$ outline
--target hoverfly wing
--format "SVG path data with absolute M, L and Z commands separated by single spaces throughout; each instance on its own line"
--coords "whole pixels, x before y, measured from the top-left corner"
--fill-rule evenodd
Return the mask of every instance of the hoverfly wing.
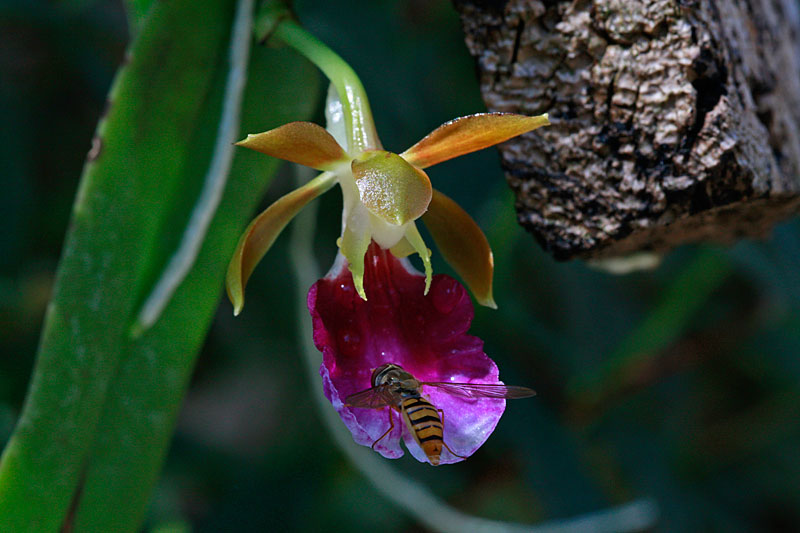
M 379 385 L 353 394 L 346 397 L 344 404 L 349 407 L 376 409 L 393 405 L 395 401 L 386 385 Z
M 534 390 L 526 387 L 505 385 L 503 384 L 482 384 L 460 383 L 438 382 L 424 382 L 420 385 L 437 388 L 448 394 L 459 397 L 468 399 L 485 398 L 514 399 L 530 397 L 536 394 Z

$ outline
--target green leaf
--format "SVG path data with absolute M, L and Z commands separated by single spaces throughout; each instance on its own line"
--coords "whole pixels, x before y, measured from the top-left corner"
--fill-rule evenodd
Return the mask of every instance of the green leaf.
M 127 346 L 125 357 L 106 402 L 75 520 L 76 531 L 135 531 L 144 512 L 161 467 L 196 358 L 219 302 L 226 269 L 239 235 L 261 199 L 263 191 L 280 162 L 260 154 L 237 150 L 227 190 L 194 267 L 153 329 Z M 243 133 L 311 116 L 317 100 L 319 78 L 315 69 L 289 49 L 278 50 L 261 48 L 253 50 L 241 129 Z M 216 124 L 201 130 L 196 148 L 210 151 L 216 129 Z M 184 225 L 173 225 L 164 228 L 165 234 L 170 228 L 177 243 Z M 203 167 L 191 172 L 187 179 L 201 182 Z M 182 220 L 187 220 L 191 205 L 186 205 L 182 213 Z M 221 97 L 223 72 L 219 72 L 219 92 Z
M 75 531 L 136 531 L 156 478 L 193 363 L 218 301 L 226 264 L 239 235 L 276 163 L 237 154 L 232 179 L 197 262 L 157 324 L 134 343 L 127 335 L 137 312 L 178 241 L 202 180 L 216 128 L 233 5 L 229 0 L 211 0 L 199 5 L 188 0 L 174 0 L 155 4 L 112 88 L 108 114 L 101 123 L 83 175 L 45 324 L 36 366 L 22 416 L 0 462 L 0 516 L 8 531 L 56 531 L 69 520 Z M 308 114 L 316 92 L 314 71 L 288 50 L 255 52 L 244 129 L 260 129 Z M 307 90 L 309 99 L 297 98 Z
M 132 36 L 136 35 L 141 29 L 151 8 L 155 2 L 155 0 L 125 0 L 124 4 L 128 22 L 129 31 Z

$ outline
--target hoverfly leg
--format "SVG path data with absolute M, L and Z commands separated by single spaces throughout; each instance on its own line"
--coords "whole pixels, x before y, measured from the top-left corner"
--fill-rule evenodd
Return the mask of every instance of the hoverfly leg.
M 393 430 L 394 426 L 394 424 L 392 418 L 392 410 L 393 409 L 389 408 L 389 418 L 390 426 L 388 430 L 378 439 L 372 444 L 371 448 L 374 450 L 376 445 Z
M 445 448 L 453 455 L 457 457 L 462 459 L 466 459 L 467 457 L 459 455 L 452 451 L 452 450 L 442 438 L 442 443 Z M 444 413 L 442 409 L 437 409 L 438 412 L 440 416 L 442 423 L 442 430 L 444 433 Z
M 467 457 L 457 454 L 450 449 L 446 442 L 442 441 L 443 446 L 453 455 L 457 457 L 462 459 L 466 459 Z

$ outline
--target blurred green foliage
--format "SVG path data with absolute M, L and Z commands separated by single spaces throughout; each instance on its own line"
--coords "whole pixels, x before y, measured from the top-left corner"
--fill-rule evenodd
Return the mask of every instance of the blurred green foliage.
M 394 463 L 457 507 L 486 517 L 527 522 L 574 515 L 644 496 L 653 496 L 663 511 L 659 531 L 784 531 L 800 529 L 800 422 L 800 224 L 795 220 L 777 227 L 769 242 L 743 242 L 732 248 L 686 247 L 675 251 L 654 271 L 616 277 L 590 269 L 584 263 L 554 263 L 514 222 L 513 201 L 504 184 L 496 153 L 490 149 L 437 166 L 429 173 L 436 186 L 461 204 L 485 230 L 495 251 L 497 311 L 477 308 L 473 332 L 482 337 L 507 382 L 534 386 L 538 398 L 512 403 L 494 435 L 476 455 L 458 465 L 433 469 L 406 456 Z M 227 301 L 222 303 L 196 368 L 164 470 L 149 509 L 146 527 L 155 531 L 284 531 L 411 530 L 415 524 L 375 493 L 332 446 L 313 407 L 299 354 L 290 307 L 296 305 L 283 236 L 253 275 L 248 291 L 248 309 L 235 320 Z M 5 226 L 0 238 L 0 438 L 6 442 L 20 413 L 80 172 L 113 75 L 127 44 L 125 13 L 120 3 L 96 1 L 57 7 L 42 1 L 9 0 L 0 5 L 0 158 L 0 208 Z M 471 60 L 463 44 L 457 15 L 446 1 L 374 2 L 303 0 L 294 4 L 302 22 L 352 64 L 369 92 L 383 145 L 399 152 L 446 120 L 483 109 Z M 321 265 L 332 263 L 341 209 L 336 195 L 324 196 L 316 248 Z M 289 179 L 278 179 L 262 202 L 264 206 L 291 187 Z M 448 269 L 434 254 L 436 271 Z M 59 142 L 41 145 L 44 133 Z M 259 116 L 247 118 L 260 132 Z

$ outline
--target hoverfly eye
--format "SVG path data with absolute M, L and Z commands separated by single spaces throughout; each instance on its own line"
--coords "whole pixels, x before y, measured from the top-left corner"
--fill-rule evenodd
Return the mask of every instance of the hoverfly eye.
M 398 376 L 398 372 L 402 372 L 403 370 L 401 366 L 391 363 L 387 363 L 375 369 L 374 370 L 371 378 L 373 386 L 378 386 L 383 384 L 394 383 L 401 381 Z
M 373 370 L 371 378 L 372 386 L 376 386 L 380 384 L 379 381 L 381 380 L 382 376 L 388 368 L 393 365 L 389 364 L 383 364 Z

